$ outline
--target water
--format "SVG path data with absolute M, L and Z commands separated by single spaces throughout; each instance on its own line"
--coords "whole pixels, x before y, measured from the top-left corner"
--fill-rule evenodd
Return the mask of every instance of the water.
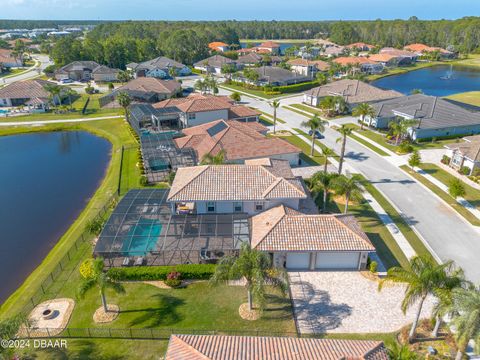
M 288 43 L 281 42 L 277 43 L 280 45 L 280 53 L 283 54 L 285 53 L 285 50 L 293 46 L 295 46 L 300 47 L 305 45 L 305 43 Z M 262 43 L 258 42 L 255 42 L 247 41 L 245 42 L 241 42 L 240 44 L 242 48 L 246 48 L 247 46 L 247 44 L 252 43 L 256 46 L 260 45 Z M 274 42 L 276 41 L 274 40 L 273 40 Z
M 84 208 L 88 200 L 94 193 L 103 178 L 110 159 L 111 146 L 108 141 L 85 132 L 55 132 L 5 136 L 0 139 L 0 305 L 40 263 Z
M 127 239 L 124 243 L 122 249 L 129 257 L 140 256 L 145 256 L 149 252 L 155 249 L 163 225 L 157 220 L 154 219 L 140 218 L 136 226 L 132 226 L 129 231 Z
M 480 90 L 480 70 L 473 67 L 442 65 L 438 65 L 397 75 L 388 76 L 372 82 L 373 85 L 383 88 L 396 90 L 406 95 L 410 94 L 413 89 L 421 89 L 426 95 L 442 96 L 446 96 L 458 93 L 470 91 L 476 91 Z

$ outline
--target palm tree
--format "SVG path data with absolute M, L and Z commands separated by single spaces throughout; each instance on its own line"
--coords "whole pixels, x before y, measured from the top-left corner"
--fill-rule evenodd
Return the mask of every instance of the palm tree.
M 128 121 L 129 117 L 129 115 L 128 108 L 131 103 L 132 100 L 130 96 L 127 92 L 123 91 L 122 91 L 118 93 L 116 97 L 117 101 L 119 104 L 124 110 L 126 120 Z
M 169 76 L 174 80 L 177 75 L 177 69 L 174 67 L 170 67 L 168 70 Z
M 396 138 L 395 145 L 399 145 L 400 140 L 408 135 L 408 129 L 418 123 L 416 120 L 404 119 L 403 119 L 399 121 L 391 121 L 388 125 L 392 133 L 395 137 Z
M 341 141 L 342 142 L 339 163 L 338 174 L 341 174 L 342 170 L 345 153 L 347 137 L 348 136 L 352 133 L 353 129 L 349 127 L 345 124 L 343 124 L 338 130 L 342 136 L 343 137 L 337 138 L 337 142 Z
M 347 103 L 344 97 L 342 96 L 336 96 L 333 98 L 334 104 L 334 110 L 336 114 L 343 114 L 347 111 L 348 107 Z
M 361 124 L 361 130 L 363 130 L 365 117 L 371 117 L 371 118 L 375 116 L 375 111 L 373 107 L 369 104 L 367 103 L 361 103 L 353 110 L 352 115 L 356 117 L 360 117 Z
M 378 287 L 379 291 L 383 288 L 384 284 L 393 283 L 401 283 L 406 284 L 405 295 L 401 308 L 404 313 L 412 306 L 418 302 L 417 312 L 409 333 L 410 342 L 414 337 L 424 302 L 428 295 L 436 296 L 439 290 L 445 288 L 447 283 L 449 283 L 451 274 L 454 273 L 454 265 L 452 261 L 448 261 L 438 266 L 430 256 L 423 255 L 415 256 L 410 259 L 410 267 L 406 269 L 399 267 L 393 267 L 389 269 L 385 278 L 381 280 Z
M 362 181 L 362 177 L 358 174 L 354 174 L 350 175 L 340 175 L 335 179 L 334 184 L 335 191 L 337 195 L 345 196 L 345 206 L 344 213 L 346 214 L 348 211 L 349 202 L 351 199 L 357 201 L 361 199 L 362 194 L 364 190 L 361 186 Z
M 325 130 L 325 126 L 327 123 L 327 121 L 323 120 L 316 114 L 308 121 L 302 123 L 302 126 L 307 127 L 312 131 L 312 135 L 311 150 L 310 155 L 313 156 L 314 154 L 315 139 L 315 135 L 316 131 L 324 132 Z
M 322 149 L 322 154 L 324 157 L 324 172 L 327 172 L 328 161 L 328 157 L 333 157 L 335 154 L 335 152 L 331 149 L 325 146 L 323 146 Z
M 72 102 L 72 97 L 76 96 L 78 94 L 72 89 L 67 87 L 67 88 L 64 94 L 69 100 L 69 105 L 71 111 L 73 109 Z
M 452 321 L 456 328 L 455 336 L 458 349 L 455 360 L 461 360 L 468 344 L 471 338 L 475 341 L 476 351 L 480 351 L 480 287 L 471 287 L 467 289 L 462 288 L 455 289 L 453 293 L 453 307 L 455 314 Z
M 80 272 L 83 278 L 83 280 L 78 289 L 78 293 L 79 297 L 84 297 L 85 293 L 93 287 L 97 286 L 100 292 L 101 300 L 104 311 L 108 312 L 107 302 L 105 295 L 105 291 L 108 287 L 118 293 L 125 293 L 124 287 L 117 281 L 108 276 L 108 275 L 104 270 L 104 262 L 102 258 L 98 258 L 96 259 L 91 259 L 84 261 L 80 267 Z
M 194 85 L 195 90 L 197 90 L 201 92 L 201 94 L 204 94 L 207 88 L 206 85 L 205 81 L 201 79 L 200 79 L 196 81 Z
M 50 95 L 50 101 L 52 105 L 56 108 L 58 102 L 60 102 L 60 95 L 62 91 L 62 88 L 59 86 L 55 84 L 51 85 L 47 85 L 46 84 L 45 89 Z
M 395 341 L 393 341 L 387 344 L 386 343 L 388 356 L 390 360 L 416 360 L 419 358 L 418 357 L 415 352 L 414 352 L 410 350 L 408 345 L 406 344 L 400 344 Z
M 336 105 L 335 100 L 333 96 L 325 96 L 321 101 L 319 105 L 320 109 L 321 109 L 325 112 L 328 117 L 331 117 L 332 115 Z
M 334 173 L 330 173 L 322 171 L 316 173 L 311 177 L 310 182 L 310 189 L 318 195 L 323 190 L 323 197 L 322 212 L 325 213 L 327 209 L 327 203 L 329 194 L 334 188 L 335 181 L 339 174 Z
M 224 164 L 225 160 L 225 152 L 222 150 L 215 155 L 211 153 L 204 155 L 202 159 L 200 164 L 203 165 L 219 165 Z
M 277 113 L 277 109 L 280 105 L 280 102 L 277 100 L 275 100 L 271 102 L 270 105 L 273 109 L 273 131 L 274 135 L 276 133 L 276 129 Z
M 248 301 L 249 311 L 253 310 L 253 297 L 261 309 L 264 307 L 266 298 L 265 293 L 265 287 L 267 283 L 280 289 L 284 294 L 287 289 L 287 282 L 284 272 L 272 268 L 270 257 L 265 253 L 251 248 L 248 243 L 243 243 L 240 252 L 240 256 L 230 256 L 222 258 L 218 264 L 214 273 L 210 280 L 213 285 L 225 281 L 244 278 L 248 296 Z

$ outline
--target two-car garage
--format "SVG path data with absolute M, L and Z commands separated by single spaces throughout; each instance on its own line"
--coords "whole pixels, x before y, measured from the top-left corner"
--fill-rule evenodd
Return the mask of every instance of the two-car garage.
M 288 252 L 286 256 L 286 269 L 305 270 L 327 270 L 336 269 L 355 270 L 359 269 L 360 260 L 362 259 L 361 252 L 327 251 L 322 252 Z

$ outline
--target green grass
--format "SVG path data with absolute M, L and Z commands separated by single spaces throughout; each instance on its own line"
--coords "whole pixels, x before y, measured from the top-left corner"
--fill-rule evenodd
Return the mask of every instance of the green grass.
M 425 163 L 418 166 L 427 173 L 434 177 L 438 180 L 444 184 L 448 186 L 451 180 L 458 179 L 448 172 L 434 164 L 429 163 Z M 477 208 L 480 208 L 480 190 L 472 187 L 466 183 L 462 182 L 466 192 L 464 198 L 473 205 Z
M 263 90 L 248 89 L 241 86 L 236 85 L 232 84 L 227 85 L 221 84 L 223 85 L 218 86 L 227 90 L 241 92 L 255 96 L 266 99 L 271 99 L 280 96 L 281 94 L 270 95 L 266 94 Z
M 418 255 L 431 255 L 429 251 L 421 240 L 406 221 L 391 204 L 372 184 L 368 182 L 364 182 L 364 187 L 375 199 L 394 222 Z
M 296 135 L 291 134 L 293 135 L 282 137 L 281 138 L 296 146 L 302 150 L 301 157 L 303 161 L 308 163 L 311 165 L 324 165 L 325 159 L 323 155 L 318 150 L 321 146 L 325 146 L 317 141 L 315 141 L 315 150 L 313 155 L 311 155 L 311 145 L 308 144 Z M 301 132 L 303 136 L 306 133 Z M 293 130 L 299 131 L 297 128 Z M 309 137 L 307 133 L 305 136 Z
M 98 211 L 113 194 L 117 191 L 120 162 L 120 149 L 122 145 L 135 147 L 136 143 L 130 132 L 128 123 L 121 119 L 110 119 L 100 121 L 71 124 L 51 124 L 38 127 L 16 127 L 0 129 L 0 136 L 44 131 L 83 130 L 108 139 L 112 144 L 111 159 L 105 176 L 101 184 L 82 212 L 38 267 L 29 276 L 25 281 L 3 304 L 0 308 L 0 318 L 13 315 L 21 310 L 38 290 L 41 283 L 52 271 L 60 260 L 84 230 L 86 224 Z M 130 162 L 121 180 L 127 183 L 120 185 L 124 191 L 130 186 L 135 186 L 139 184 L 140 172 L 134 162 Z
M 12 77 L 21 73 L 25 71 L 26 71 L 26 69 L 22 69 L 16 68 L 15 69 L 11 69 L 2 73 L 0 73 L 0 78 L 5 78 Z
M 294 108 L 295 108 L 298 110 L 305 111 L 309 113 L 318 115 L 318 116 L 322 117 L 324 116 L 322 111 L 313 107 L 307 105 L 301 104 L 290 104 L 289 107 Z
M 411 170 L 408 166 L 404 165 L 400 167 L 408 173 L 418 181 L 424 185 L 437 195 L 442 199 L 459 214 L 474 226 L 480 226 L 480 220 L 475 217 L 474 215 L 461 205 L 452 197 L 447 193 L 432 183 L 423 176 Z
M 381 149 L 375 146 L 369 142 L 359 137 L 354 134 L 350 134 L 349 137 L 350 137 L 358 142 L 372 150 L 381 156 L 388 156 L 390 155 Z
M 470 91 L 468 92 L 460 93 L 448 96 L 447 99 L 451 99 L 457 101 L 469 104 L 476 106 L 480 106 L 480 91 Z
M 270 114 L 256 108 L 251 108 L 261 113 L 265 117 L 269 119 L 268 121 L 272 123 L 270 124 L 273 124 L 273 116 Z M 285 121 L 281 119 L 277 116 L 277 122 L 283 124 L 287 123 Z

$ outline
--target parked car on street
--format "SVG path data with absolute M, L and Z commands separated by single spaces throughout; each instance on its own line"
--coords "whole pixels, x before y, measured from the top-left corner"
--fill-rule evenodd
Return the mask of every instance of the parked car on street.
M 323 139 L 324 137 L 317 129 L 315 132 L 315 138 L 318 139 Z M 309 130 L 308 134 L 310 135 L 308 136 L 312 136 L 313 132 L 312 130 Z

